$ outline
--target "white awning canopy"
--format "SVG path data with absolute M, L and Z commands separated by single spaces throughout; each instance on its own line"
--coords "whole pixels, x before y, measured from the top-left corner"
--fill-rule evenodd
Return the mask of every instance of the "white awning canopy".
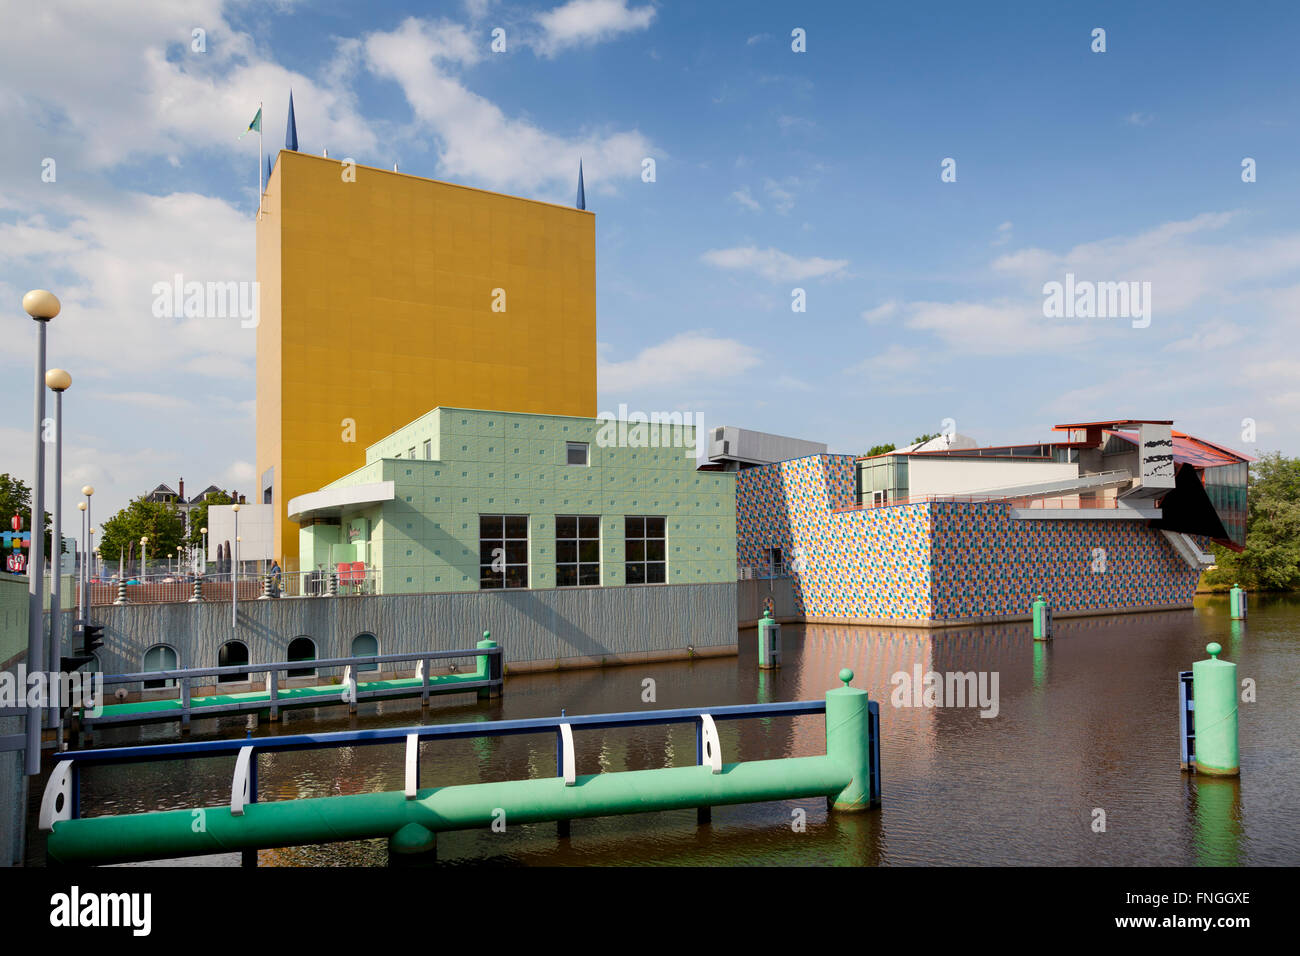
M 300 523 L 313 518 L 341 517 L 345 509 L 351 511 L 382 502 L 395 500 L 395 482 L 388 480 L 357 485 L 325 489 L 295 497 L 288 502 L 288 516 L 290 520 Z

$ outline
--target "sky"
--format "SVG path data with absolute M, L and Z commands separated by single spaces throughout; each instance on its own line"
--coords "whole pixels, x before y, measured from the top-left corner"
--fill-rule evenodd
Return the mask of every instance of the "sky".
M 0 370 L 9 388 L 0 412 L 0 469 L 31 481 L 35 326 L 20 308 L 24 291 L 47 287 L 64 303 L 49 329 L 49 362 L 74 376 L 64 404 L 64 527 L 77 528 L 76 489 L 94 484 L 96 522 L 161 483 L 254 490 L 255 332 L 234 319 L 155 318 L 152 286 L 173 276 L 219 282 L 254 280 L 257 137 L 238 137 L 263 102 L 266 151 L 281 146 L 291 88 L 301 151 L 572 205 L 579 159 L 596 225 L 599 408 L 702 413 L 704 420 L 821 441 L 843 453 L 939 431 L 945 418 L 982 444 L 1046 440 L 1056 423 L 1119 418 L 1174 419 L 1175 427 L 1249 453 L 1299 452 L 1300 360 L 1295 356 L 1300 298 L 1300 143 L 1297 139 L 1299 5 L 1288 2 L 923 2 L 858 4 L 580 0 L 536 4 L 246 0 L 0 0 L 0 306 Z M 1044 314 L 1047 286 L 1074 283 L 1136 283 L 1146 315 Z

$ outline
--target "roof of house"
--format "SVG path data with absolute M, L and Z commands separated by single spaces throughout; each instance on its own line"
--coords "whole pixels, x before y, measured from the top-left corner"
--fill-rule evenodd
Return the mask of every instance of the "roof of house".
M 1257 460 L 1252 457 L 1242 454 L 1222 445 L 1179 432 L 1175 430 L 1172 434 L 1174 446 L 1174 458 L 1177 463 L 1187 463 L 1200 468 L 1242 463 Z M 1137 432 L 1128 432 L 1115 429 L 1106 429 L 1104 433 L 1123 439 L 1137 446 L 1139 438 Z

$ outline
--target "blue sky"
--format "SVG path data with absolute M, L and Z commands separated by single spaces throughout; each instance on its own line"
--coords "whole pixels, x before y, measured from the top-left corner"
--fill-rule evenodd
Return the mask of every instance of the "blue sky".
M 982 443 L 1043 439 L 1057 422 L 1115 417 L 1175 418 L 1176 426 L 1241 449 L 1298 452 L 1300 247 L 1294 3 L 676 4 L 626 0 L 445 4 L 164 0 L 95 4 L 0 2 L 0 122 L 13 133 L 0 146 L 0 302 L 11 303 L 0 366 L 11 389 L 0 415 L 1 469 L 30 477 L 32 330 L 18 306 L 23 290 L 45 286 L 62 296 L 66 312 L 51 325 L 50 360 L 75 376 L 66 400 L 65 493 L 94 482 L 99 519 L 160 481 L 253 489 L 253 333 L 230 320 L 154 319 L 150 286 L 175 274 L 221 281 L 253 278 L 256 140 L 236 138 L 263 100 L 267 149 L 281 145 L 289 86 L 293 86 L 301 150 L 571 204 L 580 155 L 596 225 L 601 409 L 702 411 L 706 420 L 822 440 L 847 453 L 937 430 L 945 417 Z M 1042 286 L 1070 272 L 1082 280 L 1151 282 L 1151 324 L 1141 329 L 1123 318 L 1045 319 Z M 655 158 L 656 182 L 641 181 L 642 158 Z M 791 312 L 792 289 L 805 290 L 807 312 Z M 943 159 L 956 160 L 956 182 L 940 181 Z M 507 52 L 490 51 L 493 29 L 505 30 Z M 1243 158 L 1256 160 L 1257 181 L 1242 182 Z M 806 53 L 791 50 L 793 29 L 806 30 Z M 206 30 L 206 51 L 191 50 L 193 28 Z M 1096 27 L 1106 30 L 1106 52 L 1091 51 Z M 1256 421 L 1257 443 L 1242 439 L 1244 418 Z M 45 159 L 56 160 L 56 181 L 41 181 Z

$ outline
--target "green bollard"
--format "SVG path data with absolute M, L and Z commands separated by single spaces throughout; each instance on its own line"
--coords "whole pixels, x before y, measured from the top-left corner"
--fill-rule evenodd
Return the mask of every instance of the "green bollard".
M 1236 584 L 1234 584 L 1229 593 L 1230 601 L 1230 615 L 1233 620 L 1244 620 L 1247 616 L 1247 592 Z
M 759 668 L 763 670 L 775 669 L 781 667 L 780 628 L 779 623 L 775 621 L 770 610 L 765 610 L 763 616 L 758 623 L 758 652 Z
M 854 675 L 850 668 L 840 670 L 838 677 L 845 685 L 826 692 L 826 754 L 853 773 L 850 783 L 834 797 L 828 797 L 829 809 L 853 812 L 871 809 L 871 770 L 869 697 L 866 691 L 848 686 Z
M 1032 603 L 1033 636 L 1036 641 L 1050 640 L 1052 636 L 1052 615 L 1051 608 L 1041 593 Z
M 475 677 L 482 680 L 488 679 L 491 672 L 491 658 L 485 655 L 476 656 Z M 482 639 L 477 643 L 476 648 L 489 648 L 498 646 L 491 638 L 490 631 L 484 630 Z M 493 696 L 491 688 L 478 688 L 477 693 L 477 700 L 482 701 L 488 700 Z
M 1197 772 L 1217 776 L 1239 776 L 1238 736 L 1237 664 L 1217 659 L 1223 648 L 1216 642 L 1206 646 L 1211 659 L 1193 662 L 1193 682 L 1195 758 Z

